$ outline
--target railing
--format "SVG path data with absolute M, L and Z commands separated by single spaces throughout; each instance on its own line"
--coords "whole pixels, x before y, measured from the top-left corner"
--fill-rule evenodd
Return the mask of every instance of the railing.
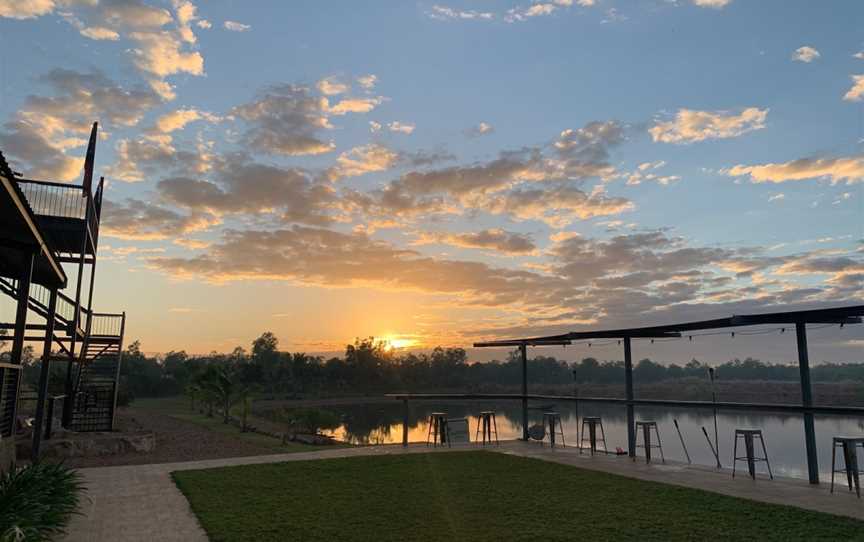
M 89 325 L 89 330 L 90 336 L 110 336 L 119 337 L 122 331 L 123 325 L 124 314 L 100 313 L 93 313 L 90 318 Z
M 71 333 L 71 327 L 76 311 L 76 304 L 73 300 L 61 292 L 58 292 L 56 308 L 56 318 L 61 327 Z M 29 293 L 29 303 L 31 307 L 42 313 L 47 314 L 51 290 L 39 284 L 31 283 Z M 14 297 L 17 296 L 18 286 L 18 280 L 0 277 L 0 287 Z M 79 315 L 79 331 L 83 331 L 81 324 L 86 323 L 87 313 L 87 309 L 83 307 L 78 307 Z
M 15 429 L 18 384 L 21 377 L 21 366 L 7 363 L 0 363 L 0 438 L 8 438 L 13 436 Z
M 94 195 L 84 191 L 84 186 L 44 181 L 17 179 L 18 184 L 25 196 L 33 212 L 37 215 L 84 220 L 86 219 L 92 236 L 94 247 L 97 243 L 103 191 L 103 185 L 101 180 Z
M 79 219 L 84 219 L 86 214 L 88 202 L 82 186 L 77 185 L 18 179 L 17 181 L 31 208 L 35 214 L 48 216 Z

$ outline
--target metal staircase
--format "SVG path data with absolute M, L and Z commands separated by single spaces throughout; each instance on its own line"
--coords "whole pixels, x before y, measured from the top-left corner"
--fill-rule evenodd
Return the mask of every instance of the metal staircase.
M 63 426 L 73 431 L 109 431 L 113 429 L 125 324 L 125 313 L 97 313 L 92 310 L 93 291 L 104 183 L 101 178 L 93 191 L 93 168 L 98 124 L 94 123 L 86 155 L 83 181 L 81 185 L 15 178 L 18 188 L 25 198 L 41 230 L 49 240 L 61 264 L 74 265 L 77 269 L 77 282 L 73 298 L 58 291 L 51 342 L 55 351 L 49 360 L 55 363 L 66 363 L 65 402 L 63 410 Z M 51 291 L 43 286 L 32 283 L 29 287 L 28 308 L 47 321 L 53 312 L 49 308 Z M 48 332 L 46 324 L 28 324 L 25 331 L 25 341 L 43 342 Z M 17 300 L 19 288 L 17 280 L 0 276 L 0 292 Z M 85 266 L 89 266 L 89 293 L 84 291 Z

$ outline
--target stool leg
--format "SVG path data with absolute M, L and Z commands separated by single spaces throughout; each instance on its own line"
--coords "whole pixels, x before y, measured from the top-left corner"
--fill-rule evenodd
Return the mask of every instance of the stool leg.
M 855 459 L 858 458 L 852 455 L 856 453 L 853 447 L 850 451 L 850 446 L 848 442 L 843 442 L 843 451 L 846 475 L 847 475 L 847 481 L 850 493 L 853 489 L 853 468 L 857 467 Z
M 754 441 L 753 435 L 748 433 L 744 435 L 746 458 L 747 456 L 748 471 L 752 479 L 755 480 Z
M 856 494 L 859 499 L 861 498 L 860 482 L 856 447 L 853 442 L 850 446 L 850 457 L 852 465 L 853 477 L 855 488 Z
M 831 474 L 830 493 L 834 493 L 834 483 L 836 468 L 836 442 L 832 441 L 832 461 Z
M 651 443 L 650 428 L 647 424 L 642 426 L 643 430 L 643 440 L 645 452 L 646 464 L 649 464 L 651 460 Z
M 475 443 L 479 441 L 478 437 L 480 433 L 483 420 L 481 415 L 477 422 L 477 428 L 475 432 Z
M 492 423 L 493 423 L 496 440 L 496 445 L 500 445 L 497 428 L 497 423 L 496 416 L 493 412 L 492 417 Z M 491 441 L 491 434 L 490 436 L 490 443 Z
M 733 468 L 732 477 L 735 478 L 737 461 L 737 449 L 738 439 L 738 435 L 736 432 L 735 439 L 735 440 L 733 448 Z
M 773 474 L 771 470 L 770 463 L 767 452 L 764 436 L 760 434 L 760 439 L 762 446 L 766 464 L 769 472 L 769 476 L 773 481 Z
M 583 418 L 581 430 L 581 437 L 579 437 L 579 453 L 581 456 L 583 449 L 585 434 L 585 423 L 584 418 Z
M 561 432 L 561 439 L 562 447 L 566 447 L 565 439 L 564 434 L 562 421 L 559 417 L 558 419 L 559 428 Z
M 605 433 L 602 421 L 602 419 L 599 424 L 600 425 L 601 435 L 604 446 L 604 452 L 608 454 L 608 447 L 607 442 L 605 438 Z
M 659 451 L 661 456 L 661 460 L 665 465 L 665 459 L 662 448 L 662 444 L 659 433 L 659 429 L 657 425 L 654 426 L 657 438 Z
M 554 418 L 550 416 L 549 420 L 550 438 L 550 447 L 553 448 L 555 447 L 555 433 Z

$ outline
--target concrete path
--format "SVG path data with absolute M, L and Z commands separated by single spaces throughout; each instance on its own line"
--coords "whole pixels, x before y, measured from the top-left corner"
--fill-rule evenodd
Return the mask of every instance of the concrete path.
M 170 472 L 230 466 L 357 456 L 383 456 L 395 454 L 478 450 L 476 446 L 430 449 L 423 445 L 414 445 L 404 448 L 398 445 L 328 449 L 321 451 L 164 464 L 90 468 L 80 470 L 88 489 L 88 500 L 83 507 L 82 515 L 73 519 L 66 541 L 191 541 L 207 541 L 206 535 L 193 514 L 186 499 L 175 486 L 170 476 Z M 628 457 L 580 454 L 576 448 L 556 448 L 542 447 L 535 443 L 510 441 L 489 449 L 502 453 L 534 458 L 641 479 L 701 489 L 732 496 L 765 502 L 790 505 L 864 520 L 864 501 L 849 493 L 839 476 L 835 494 L 829 494 L 828 484 L 813 486 L 802 480 L 783 478 L 751 480 L 746 474 L 732 479 L 731 472 L 676 463 L 646 465 L 643 460 L 631 461 Z

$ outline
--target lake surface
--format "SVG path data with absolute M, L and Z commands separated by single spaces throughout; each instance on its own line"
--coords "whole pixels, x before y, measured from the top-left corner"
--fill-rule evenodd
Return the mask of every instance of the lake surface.
M 759 414 L 720 412 L 717 416 L 721 465 L 730 468 L 735 428 L 762 428 L 772 469 L 775 475 L 808 478 L 802 416 L 792 415 Z M 636 419 L 655 420 L 658 424 L 664 454 L 667 459 L 685 462 L 686 456 L 672 420 L 677 419 L 685 445 L 693 463 L 712 466 L 716 463 L 701 428 L 705 427 L 713 441 L 714 430 L 712 410 L 636 408 Z M 480 410 L 495 410 L 500 440 L 521 438 L 521 403 L 514 401 L 452 402 L 418 401 L 410 403 L 409 424 L 409 442 L 425 442 L 428 430 L 428 415 L 434 411 L 446 412 L 450 418 L 468 418 L 471 438 L 473 442 Z M 328 434 L 356 444 L 402 443 L 403 404 L 394 400 L 392 404 L 341 405 L 326 408 L 341 415 L 342 425 Z M 567 445 L 577 445 L 577 428 L 583 416 L 601 416 L 609 449 L 627 448 L 626 413 L 623 405 L 579 404 L 578 409 L 571 403 L 559 403 L 553 408 L 561 414 Z M 831 459 L 831 438 L 836 435 L 864 435 L 864 418 L 829 416 L 816 416 L 816 433 L 820 471 L 826 480 L 830 477 Z M 529 402 L 529 425 L 542 423 L 543 404 Z M 746 472 L 746 464 L 739 462 L 738 467 Z M 743 455 L 743 440 L 739 445 L 739 455 Z M 757 456 L 762 454 L 757 441 Z M 652 455 L 660 457 L 656 449 Z M 843 462 L 838 457 L 838 467 Z M 765 465 L 757 464 L 757 470 Z

